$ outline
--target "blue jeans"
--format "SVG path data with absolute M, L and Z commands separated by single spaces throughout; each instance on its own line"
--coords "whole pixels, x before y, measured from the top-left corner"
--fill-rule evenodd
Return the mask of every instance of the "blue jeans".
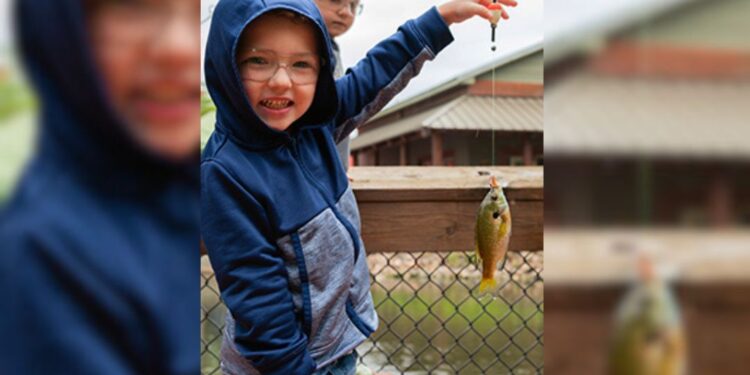
M 313 375 L 354 375 L 356 372 L 357 362 L 358 356 L 355 350 L 351 353 L 340 358 L 334 362 L 321 369 L 317 370 Z

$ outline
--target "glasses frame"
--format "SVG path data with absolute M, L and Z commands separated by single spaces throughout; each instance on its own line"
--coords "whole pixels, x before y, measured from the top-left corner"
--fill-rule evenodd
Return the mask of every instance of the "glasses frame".
M 355 16 L 361 15 L 361 14 L 365 5 L 361 2 L 353 0 L 341 0 L 345 4 L 338 5 L 334 4 L 334 0 L 322 0 L 323 3 L 328 5 L 326 6 L 338 13 L 342 10 L 348 7 L 352 15 Z
M 300 83 L 295 79 L 296 75 L 290 70 L 291 66 L 286 62 L 283 63 L 277 58 L 282 57 L 287 57 L 294 56 L 307 55 L 309 54 L 290 54 L 292 55 L 279 54 L 274 51 L 261 49 L 251 48 L 250 51 L 271 54 L 276 56 L 275 67 L 271 74 L 267 78 L 262 80 L 258 79 L 253 79 L 248 77 L 244 77 L 242 73 L 243 67 L 247 63 L 246 59 L 238 64 L 238 70 L 241 80 L 246 80 L 259 83 L 265 83 L 271 80 L 278 72 L 280 68 L 284 68 L 291 82 L 296 85 L 308 85 L 317 83 L 317 78 L 325 65 L 325 61 L 317 54 L 310 53 L 310 55 L 314 55 L 319 65 L 316 69 L 315 80 L 311 82 Z

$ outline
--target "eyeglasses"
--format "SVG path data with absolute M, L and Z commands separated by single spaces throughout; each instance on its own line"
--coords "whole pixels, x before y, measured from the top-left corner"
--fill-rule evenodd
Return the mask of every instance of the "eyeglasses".
M 273 51 L 267 50 L 252 49 L 242 57 L 242 59 L 238 65 L 240 73 L 242 79 L 257 82 L 265 82 L 272 78 L 277 72 L 280 67 L 285 68 L 290 79 L 294 84 L 303 85 L 316 83 L 322 62 L 320 58 L 317 54 L 309 53 L 286 55 L 278 54 Z M 284 62 L 280 62 L 280 57 L 284 57 Z
M 361 15 L 364 5 L 358 0 L 321 0 L 321 2 L 331 9 L 336 10 L 336 12 L 340 11 L 343 9 L 348 8 L 352 15 Z

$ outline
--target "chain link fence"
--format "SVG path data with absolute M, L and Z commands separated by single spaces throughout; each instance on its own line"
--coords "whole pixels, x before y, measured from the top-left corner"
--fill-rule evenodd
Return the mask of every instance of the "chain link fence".
M 481 271 L 473 253 L 464 252 L 426 253 L 376 253 L 368 255 L 373 298 L 380 320 L 379 328 L 372 337 L 357 348 L 361 363 L 377 373 L 394 375 L 399 374 L 543 374 L 543 256 L 541 252 L 513 252 L 508 254 L 506 263 L 496 276 L 498 287 L 493 296 L 477 297 L 475 290 L 481 278 Z M 201 357 L 203 374 L 220 374 L 219 359 L 221 336 L 226 310 L 220 300 L 218 288 L 207 259 L 203 256 L 202 263 Z

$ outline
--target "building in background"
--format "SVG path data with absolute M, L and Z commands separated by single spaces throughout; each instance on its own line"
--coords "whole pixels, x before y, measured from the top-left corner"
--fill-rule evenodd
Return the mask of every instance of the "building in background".
M 670 224 L 694 226 L 727 226 L 750 223 L 750 176 L 746 173 L 750 164 L 750 105 L 750 39 L 746 15 L 750 13 L 750 0 L 722 0 L 718 1 L 672 1 L 671 7 L 664 7 L 660 1 L 641 11 L 648 16 L 610 33 L 586 33 L 575 42 L 553 43 L 548 46 L 546 71 L 545 151 L 548 155 L 545 215 L 547 224 L 572 225 Z
M 357 137 L 352 139 L 351 147 L 354 164 L 362 166 L 385 165 L 493 165 L 493 136 L 494 140 L 494 165 L 543 165 L 543 56 L 541 45 L 534 46 L 515 56 L 496 61 L 475 70 L 460 75 L 419 95 L 406 100 L 383 111 L 359 129 Z

